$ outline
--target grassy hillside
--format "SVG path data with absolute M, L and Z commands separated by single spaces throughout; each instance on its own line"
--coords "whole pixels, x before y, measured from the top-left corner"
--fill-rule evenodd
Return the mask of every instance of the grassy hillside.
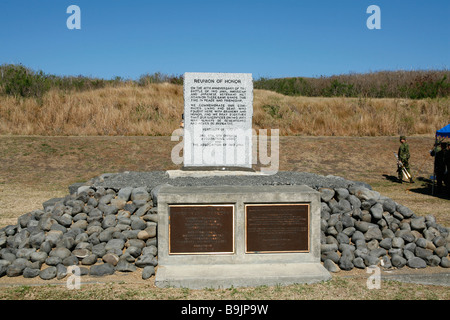
M 183 108 L 183 87 L 178 85 L 164 83 L 141 86 L 131 84 L 77 92 L 64 92 L 60 90 L 49 90 L 41 99 L 29 98 L 16 98 L 9 96 L 0 96 L 0 134 L 45 135 L 170 135 L 179 125 Z M 436 129 L 448 124 L 450 117 L 450 98 L 417 100 L 401 99 L 295 97 L 287 96 L 264 90 L 254 90 L 254 112 L 253 116 L 254 128 L 280 129 L 281 135 L 370 136 L 379 136 L 405 134 L 432 134 Z
M 183 95 L 182 78 L 160 74 L 144 75 L 137 81 L 126 81 L 122 79 L 106 80 L 81 77 L 56 77 L 33 71 L 20 66 L 0 66 L 0 134 L 29 135 L 169 135 L 178 128 L 183 110 Z M 450 96 L 420 99 L 402 98 L 374 98 L 366 96 L 352 97 L 309 97 L 293 95 L 284 95 L 273 91 L 257 89 L 259 81 L 255 81 L 253 125 L 255 129 L 280 129 L 281 135 L 342 136 L 384 136 L 403 134 L 433 134 L 435 130 L 447 124 L 450 119 Z
M 417 100 L 385 98 L 381 99 L 369 98 L 336 98 L 314 97 L 293 97 L 262 90 L 255 90 L 254 103 L 254 124 L 256 128 L 280 128 L 280 132 L 284 135 L 340 136 L 385 136 L 403 134 L 409 135 L 418 134 L 433 134 L 435 130 L 447 124 L 450 119 L 450 98 Z

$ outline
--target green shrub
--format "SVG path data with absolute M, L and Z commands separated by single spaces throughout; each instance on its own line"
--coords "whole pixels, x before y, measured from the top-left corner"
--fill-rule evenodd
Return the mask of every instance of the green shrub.
M 408 98 L 417 99 L 446 97 L 450 96 L 450 70 L 432 70 L 418 71 L 383 71 L 361 74 L 348 74 L 325 77 L 307 78 L 302 77 L 273 79 L 263 78 L 254 80 L 254 88 L 274 91 L 286 95 L 294 96 L 325 97 L 358 97 L 381 98 Z M 52 87 L 64 91 L 80 91 L 98 89 L 103 87 L 120 85 L 130 82 L 140 86 L 145 86 L 150 84 L 167 82 L 173 84 L 183 85 L 183 75 L 169 75 L 158 72 L 152 74 L 148 73 L 141 75 L 137 81 L 123 79 L 119 77 L 109 80 L 79 76 L 59 76 L 46 74 L 42 71 L 34 71 L 22 65 L 5 64 L 0 66 L 0 94 L 5 94 L 17 97 L 33 97 L 39 99 Z
M 38 98 L 42 97 L 44 93 L 50 89 L 51 85 L 45 74 L 41 71 L 35 72 L 21 65 L 2 65 L 0 68 L 0 85 L 2 88 L 4 93 L 18 97 L 34 97 Z
M 411 92 L 409 96 L 410 98 L 415 99 L 434 98 L 444 96 L 449 94 L 450 88 L 450 84 L 447 80 L 447 75 L 445 75 L 440 79 L 434 79 L 429 75 L 418 75 L 414 80 L 411 85 Z
M 274 91 L 286 95 L 297 95 L 315 97 L 321 96 L 330 97 L 335 97 L 339 96 L 350 97 L 391 98 L 409 98 L 416 99 L 445 97 L 450 96 L 449 70 L 432 70 L 422 71 L 383 71 L 361 74 L 348 74 L 325 77 L 324 76 L 313 78 L 283 78 L 275 79 L 261 78 L 254 81 L 254 88 Z
M 141 75 L 137 82 L 138 85 L 143 86 L 150 85 L 148 84 L 160 83 L 169 82 L 167 83 L 182 85 L 183 83 L 183 76 L 179 75 L 169 75 L 163 74 L 159 72 L 155 72 L 157 73 L 149 74 L 149 73 Z
M 276 105 L 263 105 L 262 108 L 265 112 L 269 114 L 271 117 L 276 119 L 281 118 L 281 116 L 279 112 L 280 111 L 280 107 Z
M 96 89 L 105 87 L 107 85 L 115 85 L 125 81 L 116 77 L 114 80 L 107 80 L 94 78 L 90 78 L 82 76 L 68 76 L 62 77 L 54 75 L 46 74 L 42 71 L 34 71 L 21 65 L 9 65 L 0 65 L 0 93 L 11 95 L 17 97 L 28 97 L 41 98 L 46 92 L 52 88 L 56 88 L 65 91 L 79 91 Z

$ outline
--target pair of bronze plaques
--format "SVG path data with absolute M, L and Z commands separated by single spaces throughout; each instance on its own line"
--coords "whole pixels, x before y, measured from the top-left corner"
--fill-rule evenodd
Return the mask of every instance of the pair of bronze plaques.
M 215 205 L 169 205 L 169 254 L 231 254 L 235 252 L 234 212 L 235 206 L 231 204 L 219 204 Z M 295 252 L 309 252 L 309 204 L 245 204 L 245 253 L 272 253 Z

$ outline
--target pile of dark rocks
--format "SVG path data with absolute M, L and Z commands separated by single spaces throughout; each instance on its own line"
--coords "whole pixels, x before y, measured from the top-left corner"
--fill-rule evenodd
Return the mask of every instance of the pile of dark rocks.
M 17 224 L 0 229 L 0 277 L 5 275 L 11 277 L 22 275 L 26 278 L 40 277 L 45 280 L 62 279 L 67 276 L 69 266 L 79 266 L 81 275 L 102 276 L 120 272 L 132 272 L 142 267 L 142 277 L 146 279 L 154 275 L 157 262 L 157 213 L 150 194 L 146 187 L 116 189 L 100 187 L 81 186 L 74 192 L 64 198 L 52 199 L 43 204 L 43 210 L 36 210 L 20 216 Z
M 321 258 L 324 265 L 330 272 L 380 265 L 384 268 L 423 268 L 430 266 L 450 267 L 449 253 L 450 249 L 450 230 L 438 224 L 432 214 L 425 217 L 417 216 L 408 208 L 380 194 L 364 183 L 347 180 L 340 177 L 297 172 L 281 172 L 271 176 L 244 176 L 170 179 L 165 172 L 128 172 L 102 175 L 87 182 L 69 186 L 69 195 L 63 198 L 51 199 L 43 203 L 43 210 L 35 210 L 19 217 L 17 223 L 0 229 L 0 276 L 52 279 L 62 279 L 68 275 L 68 266 L 79 266 L 82 275 L 101 276 L 122 272 L 132 272 L 142 268 L 142 278 L 147 279 L 154 275 L 157 264 L 157 193 L 161 185 L 168 184 L 179 186 L 220 185 L 307 185 L 319 191 L 321 196 Z
M 346 188 L 318 188 L 321 195 L 321 259 L 325 267 L 331 272 L 335 272 L 357 268 L 363 269 L 367 267 L 377 265 L 387 269 L 407 266 L 411 268 L 424 268 L 428 266 L 440 266 L 446 268 L 450 267 L 450 261 L 448 256 L 450 249 L 450 230 L 437 223 L 434 215 L 418 216 L 408 208 L 372 190 L 360 185 L 353 185 Z

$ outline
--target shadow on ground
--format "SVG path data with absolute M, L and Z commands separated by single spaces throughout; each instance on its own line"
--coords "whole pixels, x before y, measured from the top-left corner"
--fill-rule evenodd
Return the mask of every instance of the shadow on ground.
M 408 188 L 408 190 L 415 193 L 434 197 L 446 200 L 450 200 L 450 186 L 444 186 L 439 189 L 434 181 L 434 185 L 432 180 L 427 178 L 421 177 L 417 177 L 414 184 L 411 184 L 411 188 Z M 399 183 L 399 179 L 395 176 L 384 174 L 383 173 L 383 177 L 390 182 Z M 409 184 L 409 182 L 402 182 L 405 184 Z
M 383 177 L 385 177 L 385 179 L 391 181 L 391 182 L 395 182 L 399 183 L 399 181 L 397 177 L 391 175 L 383 174 Z
M 418 187 L 409 189 L 409 191 L 420 194 L 431 196 L 442 199 L 450 200 L 450 186 L 444 186 L 440 188 L 437 187 L 435 183 L 433 185 L 433 180 L 422 177 L 417 177 L 416 181 L 421 183 Z

